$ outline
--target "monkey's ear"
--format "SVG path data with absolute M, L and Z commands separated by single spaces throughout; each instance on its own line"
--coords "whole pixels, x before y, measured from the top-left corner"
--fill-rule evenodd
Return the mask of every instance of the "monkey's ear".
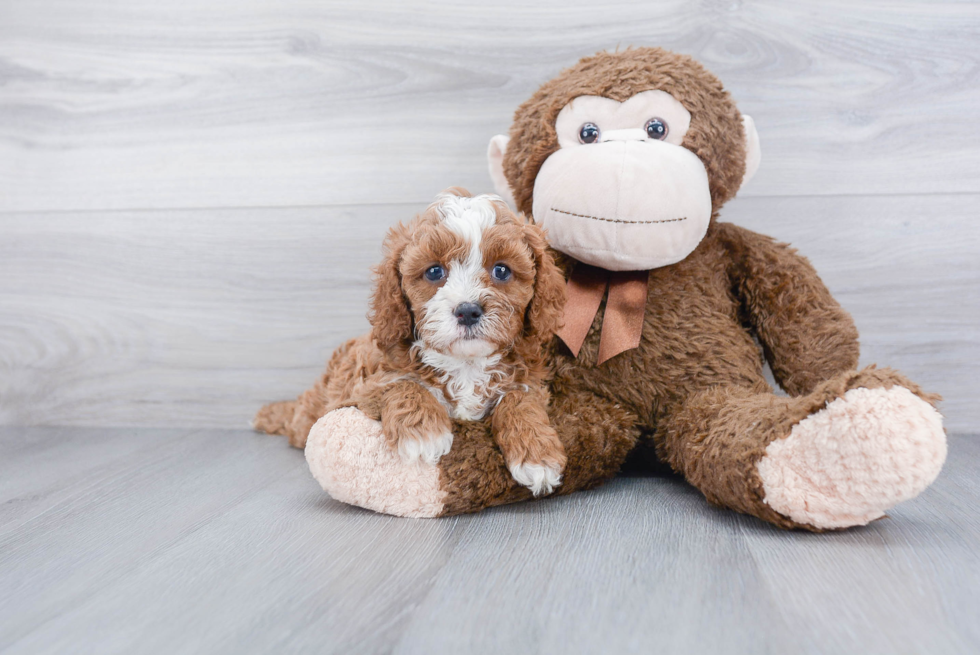
M 741 184 L 742 188 L 754 176 L 758 169 L 761 161 L 761 151 L 759 138 L 754 121 L 749 115 L 743 115 L 742 118 L 746 141 L 746 166 L 744 175 Z
M 510 137 L 505 135 L 496 135 L 491 140 L 488 147 L 488 156 L 489 172 L 495 188 L 495 192 L 508 204 L 511 209 L 516 211 L 516 204 L 515 200 L 504 173 L 503 162 L 504 156 Z

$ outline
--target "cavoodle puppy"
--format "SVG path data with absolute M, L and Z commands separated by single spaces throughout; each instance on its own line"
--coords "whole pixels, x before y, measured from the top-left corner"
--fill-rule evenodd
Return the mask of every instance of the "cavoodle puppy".
M 288 435 L 293 446 L 302 448 L 313 423 L 332 409 L 354 405 L 380 422 L 389 444 L 405 459 L 433 463 L 450 451 L 453 439 L 451 420 L 475 421 L 490 417 L 493 433 L 514 479 L 537 495 L 549 494 L 559 485 L 567 456 L 545 412 L 549 401 L 544 347 L 558 327 L 565 298 L 565 279 L 547 249 L 543 230 L 511 212 L 502 200 L 492 195 L 472 197 L 463 190 L 451 188 L 408 224 L 392 227 L 384 243 L 385 260 L 375 269 L 376 284 L 371 304 L 371 333 L 345 343 L 333 355 L 322 378 L 296 401 L 270 404 L 258 412 L 253 425 L 261 431 Z

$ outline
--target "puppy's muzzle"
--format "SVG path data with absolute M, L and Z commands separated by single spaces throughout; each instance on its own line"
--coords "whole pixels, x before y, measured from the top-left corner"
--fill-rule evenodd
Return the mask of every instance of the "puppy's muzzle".
M 461 303 L 455 308 L 454 313 L 459 324 L 466 327 L 470 327 L 478 323 L 484 312 L 480 305 L 473 303 Z

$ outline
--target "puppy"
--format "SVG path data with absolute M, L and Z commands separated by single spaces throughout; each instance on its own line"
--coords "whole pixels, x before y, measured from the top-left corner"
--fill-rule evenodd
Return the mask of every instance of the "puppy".
M 310 426 L 324 414 L 339 407 L 354 405 L 380 422 L 389 443 L 405 460 L 435 463 L 452 448 L 452 420 L 475 421 L 490 417 L 493 434 L 514 479 L 538 496 L 550 493 L 559 485 L 567 456 L 547 416 L 545 346 L 559 327 L 565 296 L 565 279 L 547 249 L 544 231 L 512 213 L 500 198 L 490 195 L 472 197 L 463 189 L 449 189 L 406 226 L 399 224 L 390 230 L 384 244 L 384 261 L 375 269 L 376 285 L 371 304 L 371 333 L 348 342 L 334 353 L 322 378 L 295 402 L 275 403 L 260 410 L 253 424 L 258 430 L 289 435 L 291 445 L 304 448 Z

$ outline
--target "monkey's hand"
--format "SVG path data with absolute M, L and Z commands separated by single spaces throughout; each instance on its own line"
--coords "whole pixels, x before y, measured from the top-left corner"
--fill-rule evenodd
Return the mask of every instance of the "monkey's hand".
M 385 387 L 381 409 L 382 430 L 389 445 L 407 462 L 422 462 L 433 465 L 452 448 L 453 437 L 450 420 L 446 410 L 429 391 L 416 382 L 401 380 Z

